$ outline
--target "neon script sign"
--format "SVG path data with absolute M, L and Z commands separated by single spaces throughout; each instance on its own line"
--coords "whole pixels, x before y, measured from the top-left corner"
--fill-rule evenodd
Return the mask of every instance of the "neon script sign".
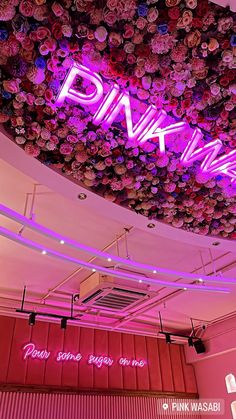
M 159 144 L 159 150 L 163 155 L 166 151 L 166 136 L 170 134 L 180 133 L 187 130 L 190 130 L 190 126 L 185 122 L 176 122 L 166 125 L 169 118 L 164 110 L 159 111 L 154 105 L 149 105 L 144 113 L 134 126 L 129 92 L 127 90 L 121 91 L 117 84 L 113 84 L 108 92 L 104 96 L 104 83 L 99 74 L 80 64 L 74 63 L 71 67 L 64 81 L 61 89 L 57 97 L 55 105 L 60 107 L 67 98 L 79 104 L 87 106 L 91 106 L 98 105 L 92 120 L 94 125 L 98 125 L 102 124 L 103 127 L 109 128 L 122 111 L 124 111 L 128 139 L 136 141 L 140 146 L 150 140 L 158 138 Z M 216 176 L 220 174 L 226 175 L 231 178 L 232 183 L 236 184 L 236 150 L 233 150 L 226 154 L 218 156 L 224 146 L 220 139 L 213 140 L 201 146 L 203 138 L 203 134 L 200 129 L 195 128 L 192 133 L 188 143 L 180 159 L 181 164 L 186 167 L 190 166 L 196 161 L 201 161 L 200 170 L 201 172 L 209 175 L 209 177 Z M 75 79 L 78 76 L 93 84 L 94 88 L 92 92 L 87 94 L 77 90 L 72 87 Z
M 23 354 L 23 360 L 30 359 L 47 360 L 51 356 L 51 352 L 47 351 L 46 349 L 40 350 L 36 348 L 35 344 L 31 343 L 27 343 L 23 348 L 24 353 Z M 115 360 L 109 356 L 89 354 L 87 360 L 88 365 L 94 365 L 98 368 L 101 368 L 103 366 L 112 366 L 115 362 Z M 56 362 L 63 362 L 72 361 L 79 362 L 83 357 L 80 353 L 74 354 L 70 352 L 58 352 L 56 355 Z M 142 368 L 148 363 L 143 360 L 129 359 L 124 357 L 120 357 L 117 361 L 120 366 L 126 367 L 130 366 L 131 367 L 138 367 Z

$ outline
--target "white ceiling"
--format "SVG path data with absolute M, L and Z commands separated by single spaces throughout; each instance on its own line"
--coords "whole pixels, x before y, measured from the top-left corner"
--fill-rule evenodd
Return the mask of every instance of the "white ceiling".
M 148 229 L 134 227 L 125 220 L 116 220 L 113 214 L 105 217 L 102 211 L 90 203 L 90 194 L 85 201 L 73 201 L 65 197 L 62 189 L 61 194 L 43 185 L 37 185 L 33 211 L 37 222 L 57 232 L 91 246 L 102 249 L 115 241 L 117 237 L 124 233 L 124 227 L 132 227 L 127 239 L 128 253 L 133 260 L 178 270 L 203 274 L 210 274 L 220 270 L 225 277 L 236 277 L 236 254 L 217 247 L 208 248 L 169 239 L 152 232 Z M 69 309 L 71 294 L 79 292 L 79 283 L 90 275 L 88 271 L 81 269 L 75 264 L 56 259 L 27 248 L 8 239 L 0 237 L 1 255 L 0 310 L 5 313 L 19 308 L 23 286 L 27 285 L 26 309 L 67 314 Z M 178 290 L 151 286 L 155 294 L 154 302 L 150 301 L 145 309 L 136 315 L 129 321 L 119 322 L 123 315 L 108 315 L 104 312 L 91 312 L 83 315 L 83 324 L 120 329 L 146 334 L 155 334 L 159 328 L 157 316 L 160 309 L 165 327 L 180 330 L 188 330 L 190 325 L 190 317 L 196 319 L 196 324 L 208 322 L 236 311 L 236 286 L 231 286 L 231 294 L 221 294 Z M 25 200 L 28 195 L 27 217 L 30 213 L 33 187 L 38 182 L 1 160 L 0 195 L 2 203 L 20 213 L 24 212 Z M 22 232 L 23 236 L 50 247 L 64 252 L 88 261 L 90 256 L 73 249 L 69 249 L 26 228 Z M 1 225 L 15 232 L 19 232 L 20 225 L 1 216 Z M 120 256 L 125 257 L 127 252 L 124 238 L 118 241 Z M 107 250 L 112 254 L 117 254 L 116 242 Z M 177 278 L 167 278 L 173 282 Z M 205 265 L 202 269 L 202 258 Z M 211 258 L 215 260 L 213 264 Z

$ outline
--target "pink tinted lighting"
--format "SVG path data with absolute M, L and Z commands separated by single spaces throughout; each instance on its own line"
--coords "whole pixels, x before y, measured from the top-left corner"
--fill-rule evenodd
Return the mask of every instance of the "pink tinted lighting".
M 33 343 L 29 343 L 24 346 L 23 349 L 25 351 L 24 355 L 24 359 L 26 359 L 29 357 L 36 359 L 45 360 L 49 358 L 50 354 L 46 349 L 42 350 L 38 350 L 36 349 L 34 344 Z
M 181 133 L 186 129 L 190 128 L 187 123 L 183 122 L 172 123 L 162 128 L 161 124 L 166 120 L 167 114 L 163 111 L 158 112 L 157 108 L 153 105 L 149 106 L 135 126 L 133 125 L 132 112 L 129 93 L 126 89 L 121 94 L 119 86 L 115 84 L 110 89 L 99 106 L 93 117 L 93 123 L 96 125 L 102 124 L 106 127 L 109 127 L 123 110 L 125 115 L 128 138 L 131 140 L 136 140 L 138 144 L 143 144 L 150 140 L 158 138 L 159 142 L 159 149 L 162 154 L 166 152 L 165 140 L 165 136 L 169 134 Z M 236 181 L 236 164 L 235 160 L 236 154 L 236 150 L 233 151 L 216 159 L 216 157 L 224 145 L 219 138 L 196 149 L 197 145 L 202 138 L 203 140 L 203 135 L 200 129 L 195 129 L 189 142 L 186 147 L 180 160 L 184 166 L 188 166 L 196 161 L 204 159 L 200 168 L 202 172 L 207 173 L 211 176 L 222 174 L 231 178 L 233 184 L 235 185 Z M 55 105 L 58 106 L 62 105 L 65 99 L 68 98 L 82 105 L 91 105 L 98 104 L 103 95 L 104 90 L 102 79 L 99 74 L 80 64 L 74 63 L 71 67 L 67 75 L 60 91 L 57 97 Z M 93 92 L 88 94 L 82 93 L 72 88 L 72 85 L 77 75 L 91 82 L 96 87 Z

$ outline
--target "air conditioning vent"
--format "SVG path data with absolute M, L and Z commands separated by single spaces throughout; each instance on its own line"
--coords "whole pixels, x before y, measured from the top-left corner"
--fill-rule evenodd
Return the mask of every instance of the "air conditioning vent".
M 80 284 L 80 299 L 77 303 L 98 309 L 108 310 L 114 312 L 123 312 L 151 297 L 146 285 L 139 286 L 139 284 L 134 288 L 118 283 L 116 279 L 95 273 Z

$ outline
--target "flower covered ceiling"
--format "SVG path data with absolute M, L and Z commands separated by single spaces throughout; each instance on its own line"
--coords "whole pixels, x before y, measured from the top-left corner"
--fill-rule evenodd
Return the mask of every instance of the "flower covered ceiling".
M 191 129 L 199 128 L 204 136 L 200 142 L 202 147 L 218 138 L 223 144 L 218 157 L 224 156 L 236 149 L 236 15 L 229 10 L 203 0 L 148 0 L 144 2 L 121 0 L 94 1 L 84 0 L 63 0 L 59 2 L 47 0 L 2 0 L 0 4 L 0 35 L 1 99 L 0 121 L 15 141 L 28 154 L 109 200 L 149 217 L 198 234 L 235 238 L 236 206 L 236 182 L 224 173 L 211 175 L 198 171 L 202 161 L 195 161 L 189 167 L 181 164 L 180 159 L 188 140 L 188 130 L 169 135 L 164 155 L 160 150 L 157 137 L 142 144 L 127 137 L 125 113 L 121 110 L 113 124 L 107 128 L 94 124 L 93 116 L 96 109 L 67 99 L 59 107 L 54 103 L 73 62 L 93 69 L 103 79 L 106 92 L 116 83 L 122 91 L 130 92 L 133 122 L 138 122 L 149 105 L 154 105 L 158 111 L 165 111 L 172 120 L 187 122 Z M 92 91 L 89 82 L 78 77 L 74 81 L 73 87 L 87 94 Z M 231 171 L 236 176 L 236 166 Z

